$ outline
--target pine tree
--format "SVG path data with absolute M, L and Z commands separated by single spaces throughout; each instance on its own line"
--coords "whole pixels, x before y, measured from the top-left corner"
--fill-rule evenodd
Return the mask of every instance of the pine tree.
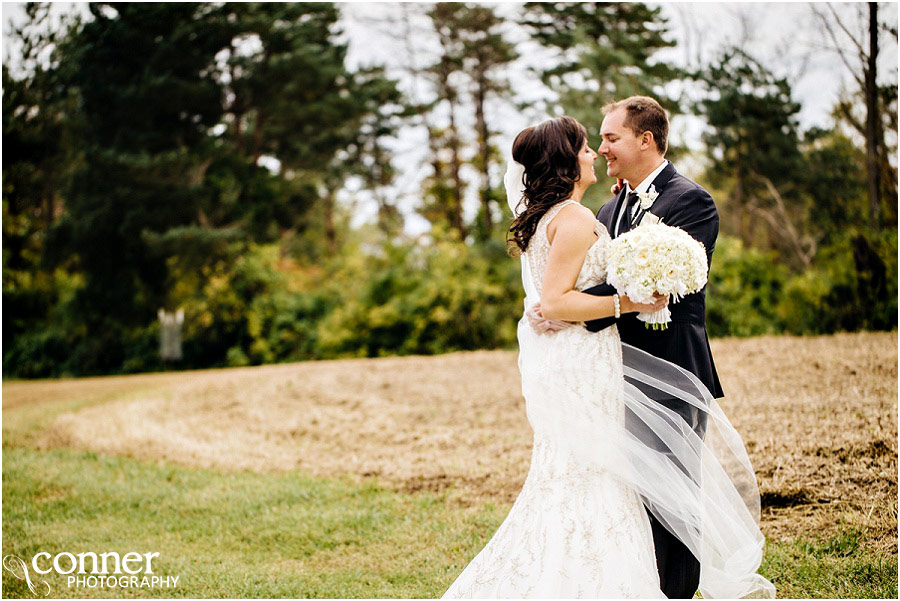
M 793 98 L 789 82 L 775 76 L 743 50 L 730 47 L 697 76 L 707 94 L 694 107 L 696 112 L 705 117 L 708 127 L 702 137 L 712 159 L 707 175 L 714 185 L 728 190 L 727 207 L 719 210 L 726 217 L 723 221 L 725 230 L 739 235 L 745 243 L 770 248 L 780 244 L 804 266 L 808 266 L 815 251 L 815 242 L 802 230 L 808 208 L 797 184 L 807 166 L 801 148 L 801 138 L 797 116 L 801 107 Z
M 155 321 L 158 308 L 173 304 L 174 277 L 230 257 L 237 260 L 246 241 L 276 241 L 289 232 L 300 232 L 313 222 L 312 211 L 331 210 L 331 201 L 349 173 L 346 162 L 351 146 L 362 144 L 372 132 L 360 126 L 368 119 L 389 118 L 398 94 L 378 70 L 351 74 L 345 67 L 346 46 L 335 42 L 338 14 L 333 4 L 292 4 L 102 3 L 89 5 L 93 19 L 69 33 L 60 45 L 60 75 L 78 102 L 71 116 L 84 157 L 66 192 L 67 211 L 53 227 L 47 245 L 52 257 L 74 256 L 86 282 L 77 295 L 76 311 L 92 335 L 74 359 L 85 372 L 108 372 L 120 366 L 128 331 L 136 331 Z
M 461 171 L 464 163 L 463 150 L 465 144 L 461 137 L 459 121 L 462 101 L 459 80 L 463 64 L 464 48 L 457 23 L 459 11 L 464 10 L 463 4 L 453 3 L 438 3 L 429 11 L 440 45 L 440 54 L 436 62 L 427 70 L 435 85 L 437 97 L 430 109 L 444 111 L 447 117 L 446 127 L 429 126 L 428 130 L 432 156 L 433 174 L 427 189 L 432 197 L 430 209 L 426 207 L 424 211 L 438 215 L 443 214 L 449 226 L 464 240 L 468 234 L 463 215 L 463 203 L 466 187 Z
M 585 123 L 599 122 L 601 108 L 604 104 L 633 95 L 648 95 L 657 99 L 667 109 L 675 113 L 679 109 L 677 101 L 664 94 L 663 86 L 682 75 L 679 70 L 665 62 L 654 60 L 656 51 L 674 46 L 674 42 L 666 39 L 667 25 L 660 8 L 654 8 L 642 3 L 617 2 L 549 3 L 530 2 L 525 4 L 526 12 L 522 24 L 532 31 L 532 36 L 544 46 L 556 51 L 555 65 L 540 72 L 542 81 L 559 96 L 554 111 L 570 115 Z
M 49 24 L 50 5 L 45 3 L 26 3 L 24 23 L 12 31 L 7 43 L 18 51 L 19 63 L 12 74 L 9 65 L 3 64 L 3 193 L 3 347 L 8 350 L 19 335 L 40 325 L 59 298 L 58 278 L 47 266 L 43 259 L 46 235 L 65 207 L 62 191 L 78 158 L 66 117 L 73 109 L 73 100 L 61 84 L 57 69 L 58 58 L 54 50 L 61 34 Z M 65 19 L 63 26 L 71 25 L 71 19 Z
M 492 99 L 507 99 L 510 94 L 509 82 L 504 75 L 504 70 L 518 55 L 513 45 L 505 40 L 500 29 L 504 21 L 496 15 L 491 8 L 465 4 L 455 15 L 455 26 L 462 41 L 462 68 L 471 81 L 471 95 L 474 107 L 477 153 L 474 163 L 480 173 L 479 197 L 481 202 L 480 219 L 477 229 L 481 240 L 489 238 L 493 227 L 493 214 L 498 193 L 491 181 L 491 165 L 498 162 L 498 152 L 491 146 L 491 139 L 494 133 L 486 117 L 486 105 Z

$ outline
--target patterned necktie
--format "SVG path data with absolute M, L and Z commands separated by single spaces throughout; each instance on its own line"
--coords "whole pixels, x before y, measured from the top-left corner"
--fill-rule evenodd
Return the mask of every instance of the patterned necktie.
M 627 196 L 627 201 L 624 213 L 619 223 L 619 227 L 616 235 L 618 236 L 628 229 L 628 224 L 633 225 L 633 219 L 632 212 L 635 205 L 638 201 L 638 196 L 636 192 L 632 191 Z

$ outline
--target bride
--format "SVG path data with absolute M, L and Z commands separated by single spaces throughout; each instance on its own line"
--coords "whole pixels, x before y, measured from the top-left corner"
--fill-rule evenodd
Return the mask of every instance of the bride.
M 756 573 L 762 558 L 763 537 L 759 529 L 759 492 L 742 441 L 708 391 L 690 372 L 620 342 L 615 324 L 595 334 L 582 327 L 570 327 L 553 334 L 536 334 L 524 314 L 518 325 L 519 363 L 527 416 L 534 432 L 531 466 L 521 492 L 497 532 L 443 595 L 447 598 L 662 598 L 647 507 L 658 520 L 687 546 L 701 562 L 700 590 L 704 597 L 775 597 L 773 584 Z M 592 164 L 598 156 L 588 145 L 585 127 L 570 117 L 559 117 L 521 131 L 513 145 L 513 163 L 507 175 L 507 191 L 517 216 L 510 230 L 521 253 L 527 309 L 540 300 L 544 318 L 574 322 L 617 317 L 626 312 L 653 312 L 667 305 L 664 297 L 651 304 L 636 304 L 626 296 L 592 296 L 578 291 L 606 281 L 605 250 L 611 236 L 580 201 L 588 187 L 597 181 Z M 703 440 L 679 414 L 668 408 L 676 398 L 709 421 Z

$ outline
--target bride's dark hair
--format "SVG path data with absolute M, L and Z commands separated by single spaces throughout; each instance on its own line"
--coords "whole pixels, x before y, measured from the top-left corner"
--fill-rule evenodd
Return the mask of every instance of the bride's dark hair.
M 526 250 L 540 220 L 552 206 L 570 197 L 576 183 L 580 177 L 578 154 L 587 139 L 587 129 L 573 117 L 565 116 L 545 121 L 520 132 L 513 143 L 512 158 L 525 167 L 524 182 L 525 190 L 519 205 L 524 204 L 524 210 L 512 223 L 509 230 L 512 240 L 521 252 Z

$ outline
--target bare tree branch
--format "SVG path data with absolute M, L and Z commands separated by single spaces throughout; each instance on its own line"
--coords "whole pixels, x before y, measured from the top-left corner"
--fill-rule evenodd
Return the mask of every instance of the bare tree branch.
M 853 103 L 847 100 L 842 100 L 836 105 L 835 110 L 861 135 L 865 136 L 865 124 L 852 114 Z
M 863 59 L 868 55 L 865 50 L 855 37 L 844 25 L 840 17 L 834 8 L 831 3 L 826 3 L 826 5 L 834 17 L 836 23 L 841 29 L 850 39 L 856 47 L 860 58 Z
M 760 176 L 774 202 L 780 220 L 766 210 L 754 205 L 750 206 L 751 210 L 763 217 L 775 230 L 781 233 L 783 239 L 787 240 L 793 247 L 797 256 L 806 268 L 810 266 L 817 250 L 817 244 L 815 240 L 799 233 L 786 209 L 783 197 L 771 180 L 765 176 Z
M 815 6 L 811 6 L 812 12 L 819 18 L 834 44 L 830 49 L 838 54 L 839 57 L 845 65 L 853 78 L 854 78 L 861 88 L 865 87 L 864 80 L 857 75 L 857 69 L 852 66 L 846 56 L 842 48 L 841 43 L 836 33 L 832 27 L 827 16 L 820 12 Z M 856 47 L 860 48 L 858 42 Z

